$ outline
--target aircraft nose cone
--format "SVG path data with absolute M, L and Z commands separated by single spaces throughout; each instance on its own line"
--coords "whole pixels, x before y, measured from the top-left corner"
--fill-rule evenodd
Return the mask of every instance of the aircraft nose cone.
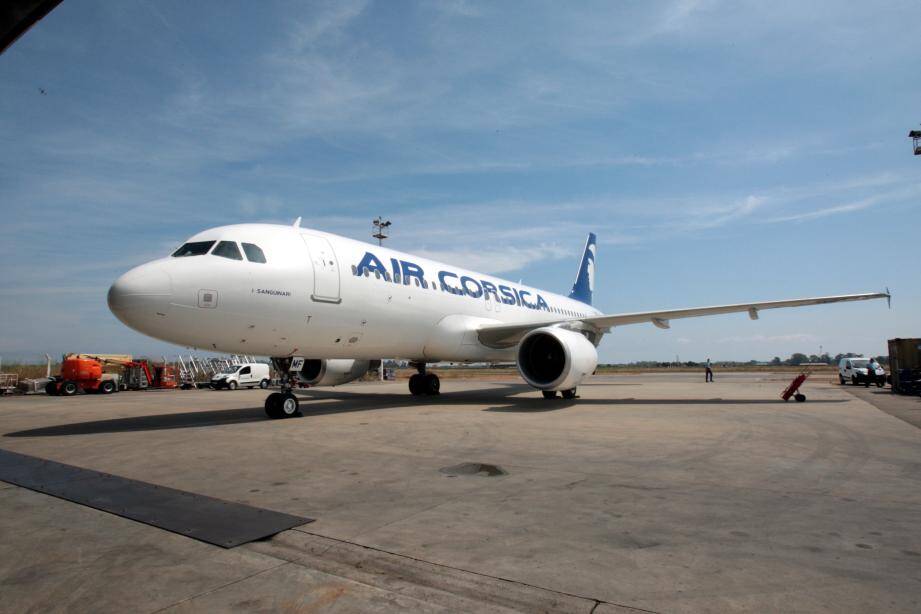
M 150 263 L 135 268 L 122 275 L 110 287 L 107 299 L 109 308 L 116 317 L 127 325 L 137 329 L 144 329 L 144 323 L 154 318 L 161 318 L 166 316 L 172 294 L 172 283 L 169 275 L 162 266 L 156 263 Z

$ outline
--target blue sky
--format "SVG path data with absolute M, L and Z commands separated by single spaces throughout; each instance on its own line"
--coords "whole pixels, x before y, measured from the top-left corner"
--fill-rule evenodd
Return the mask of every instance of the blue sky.
M 617 329 L 601 346 L 602 361 L 769 358 L 804 351 L 884 353 L 889 336 L 921 336 L 917 243 L 921 218 L 921 158 L 912 157 L 907 132 L 921 121 L 917 31 L 919 3 L 773 2 L 376 2 L 200 2 L 67 0 L 0 57 L 0 245 L 4 282 L 0 288 L 0 356 L 25 358 L 75 351 L 175 354 L 177 348 L 145 338 L 118 323 L 104 305 L 107 286 L 125 269 L 162 255 L 202 228 L 233 222 L 304 220 L 304 225 L 367 240 L 372 217 L 382 213 L 395 223 L 391 246 L 554 290 L 568 291 L 587 231 L 599 234 L 596 304 L 606 313 L 893 289 L 893 309 L 880 302 L 768 312 L 756 323 L 741 315 L 674 322 L 668 332 L 644 325 Z

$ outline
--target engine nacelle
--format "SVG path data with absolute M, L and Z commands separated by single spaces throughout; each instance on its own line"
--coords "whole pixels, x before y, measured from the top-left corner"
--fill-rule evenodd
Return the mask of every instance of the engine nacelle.
M 380 361 L 345 359 L 307 359 L 302 369 L 297 375 L 298 381 L 311 386 L 336 386 L 352 381 L 362 376 L 372 367 L 372 363 L 379 363 Z
M 519 344 L 517 355 L 517 366 L 521 375 L 529 385 L 541 390 L 566 390 L 575 388 L 584 378 L 594 372 L 598 359 L 596 347 L 581 333 L 561 328 L 545 327 L 533 330 L 523 337 Z

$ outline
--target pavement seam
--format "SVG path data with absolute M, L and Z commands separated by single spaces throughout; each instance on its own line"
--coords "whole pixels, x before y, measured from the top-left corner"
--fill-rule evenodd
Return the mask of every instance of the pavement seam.
M 465 573 L 481 577 L 548 592 L 564 596 L 595 602 L 590 614 L 602 603 L 650 614 L 660 614 L 659 612 L 628 605 L 549 588 L 517 580 L 470 570 L 463 568 L 435 562 L 347 540 L 311 532 L 296 527 L 290 530 L 316 537 L 333 541 L 388 555 L 397 557 L 428 565 Z
M 278 569 L 283 566 L 292 564 L 292 561 L 282 561 L 278 564 L 258 571 L 211 589 L 190 596 L 158 609 L 150 612 L 150 614 L 156 614 L 166 611 L 179 605 L 193 600 L 206 595 L 212 594 L 233 585 L 264 573 Z

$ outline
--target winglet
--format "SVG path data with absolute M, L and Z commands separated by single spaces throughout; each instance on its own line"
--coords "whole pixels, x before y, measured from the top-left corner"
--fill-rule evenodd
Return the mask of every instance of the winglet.
M 887 299 L 887 305 L 890 310 L 891 310 L 891 293 L 887 285 L 885 292 L 885 295 Z
M 575 282 L 568 297 L 591 306 L 594 287 L 595 269 L 596 241 L 596 235 L 589 232 L 586 242 L 584 250 Z
M 296 228 L 300 228 L 301 222 L 301 216 L 298 216 L 294 221 L 292 225 L 292 226 Z

